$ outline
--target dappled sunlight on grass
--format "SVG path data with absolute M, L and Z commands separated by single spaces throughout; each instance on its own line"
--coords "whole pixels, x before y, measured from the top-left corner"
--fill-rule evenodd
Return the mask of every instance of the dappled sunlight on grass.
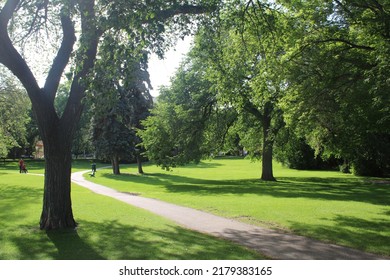
M 315 236 L 325 241 L 332 242 L 336 239 L 340 245 L 352 247 L 356 248 L 356 249 L 378 253 L 388 257 L 390 251 L 389 224 L 389 219 L 380 218 L 378 219 L 372 219 L 368 220 L 344 215 L 336 215 L 331 218 L 332 226 L 325 226 L 321 223 L 309 225 L 305 223 L 293 222 L 293 225 L 296 232 L 304 235 Z
M 219 159 L 211 161 L 205 161 L 198 165 L 189 165 L 183 168 L 176 168 L 168 172 L 151 165 L 144 166 L 145 175 L 136 174 L 136 165 L 122 166 L 122 176 L 112 175 L 110 170 L 99 170 L 97 177 L 90 180 L 116 189 L 123 192 L 136 193 L 143 196 L 155 198 L 205 211 L 254 224 L 309 236 L 315 238 L 390 256 L 390 248 L 382 244 L 390 240 L 390 184 L 375 184 L 374 179 L 355 176 L 332 171 L 300 171 L 288 169 L 276 163 L 274 172 L 278 182 L 265 182 L 260 180 L 260 164 L 241 159 Z
M 43 189 L 43 177 L 17 174 L 12 172 L 4 173 L 0 172 L 0 259 L 73 259 L 77 260 L 123 259 L 263 259 L 261 255 L 230 242 L 205 235 L 181 228 L 173 223 L 148 212 L 104 196 L 94 194 L 89 191 L 74 184 L 72 190 L 73 209 L 76 221 L 80 224 L 76 230 L 54 231 L 47 232 L 39 230 L 39 217 L 41 212 Z M 25 180 L 20 182 L 21 175 Z
M 276 182 L 264 182 L 260 180 L 260 164 L 241 159 L 218 159 L 167 171 L 151 165 L 144 165 L 145 175 L 137 174 L 136 165 L 123 165 L 121 169 L 123 175 L 111 175 L 111 169 L 100 169 L 93 178 L 86 175 L 87 179 L 116 189 L 120 191 L 159 199 L 209 212 L 249 223 L 277 229 L 380 254 L 390 257 L 390 184 L 375 183 L 375 178 L 367 178 L 327 171 L 300 171 L 287 169 L 275 164 Z M 164 219 L 112 199 L 93 194 L 88 190 L 74 185 L 72 189 L 73 211 L 79 226 L 76 231 L 46 233 L 39 230 L 39 218 L 42 206 L 43 186 L 43 177 L 20 174 L 15 163 L 7 163 L 0 166 L 0 259 L 243 259 L 262 258 L 259 255 L 228 242 L 183 229 Z M 76 161 L 72 171 L 90 170 L 90 161 Z M 36 162 L 30 166 L 38 174 L 43 174 L 44 162 Z

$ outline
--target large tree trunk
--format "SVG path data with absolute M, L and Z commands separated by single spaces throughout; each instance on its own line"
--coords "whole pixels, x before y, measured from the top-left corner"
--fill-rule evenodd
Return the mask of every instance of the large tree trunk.
M 75 228 L 77 225 L 73 217 L 71 198 L 71 184 L 70 180 L 71 176 L 71 155 L 70 151 L 61 150 L 48 152 L 47 148 L 45 151 L 45 158 L 46 162 L 45 171 L 44 196 L 43 201 L 43 208 L 40 221 L 40 228 L 46 230 L 68 228 Z
M 120 171 L 119 160 L 118 156 L 113 156 L 111 160 L 112 162 L 112 164 L 113 174 L 118 175 L 120 175 Z
M 71 157 L 72 137 L 76 121 L 69 123 L 62 123 L 55 114 L 54 110 L 48 110 L 45 115 L 41 112 L 36 112 L 37 117 L 40 121 L 39 126 L 44 145 L 45 167 L 44 195 L 43 202 L 43 207 L 40 222 L 40 228 L 46 230 L 68 228 L 74 228 L 78 225 L 73 218 L 71 198 Z M 43 121 L 44 116 L 47 118 Z M 52 114 L 47 113 L 52 111 Z
M 273 156 L 272 158 L 273 150 L 273 143 L 269 143 L 265 142 L 263 143 L 262 160 L 262 174 L 261 179 L 265 181 L 276 181 L 276 180 L 273 175 L 273 161 L 272 163 Z
M 262 124 L 263 126 L 263 136 L 262 159 L 262 174 L 261 179 L 265 181 L 276 181 L 276 180 L 273 175 L 273 146 L 274 142 L 273 137 L 270 133 L 271 125 L 271 115 L 272 107 L 267 109 L 267 105 L 265 111 L 263 118 Z

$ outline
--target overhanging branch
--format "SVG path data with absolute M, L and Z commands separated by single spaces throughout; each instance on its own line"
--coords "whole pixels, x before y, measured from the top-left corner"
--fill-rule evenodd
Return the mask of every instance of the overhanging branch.
M 359 45 L 356 44 L 344 39 L 336 38 L 329 38 L 331 39 L 320 40 L 316 40 L 312 42 L 315 43 L 322 43 L 337 42 L 346 44 L 352 47 L 352 48 L 368 50 L 369 51 L 373 51 L 376 49 L 374 48 L 369 46 Z
M 14 12 L 18 5 L 20 1 L 21 0 L 8 0 L 5 4 L 0 12 L 0 32 L 6 32 L 9 21 L 12 17 Z
M 0 62 L 8 68 L 21 82 L 27 91 L 33 104 L 39 104 L 38 95 L 40 90 L 37 82 L 31 70 L 28 66 L 26 62 L 15 48 L 13 45 L 8 33 L 7 27 L 10 19 L 11 19 L 20 1 L 18 0 L 8 0 L 2 9 L 0 13 Z
M 49 95 L 51 101 L 54 101 L 56 94 L 63 72 L 69 61 L 73 48 L 74 44 L 76 40 L 75 34 L 75 30 L 73 24 L 71 20 L 68 16 L 62 16 L 61 20 L 63 32 L 63 38 L 61 46 L 59 50 L 47 77 L 46 82 L 44 87 L 45 93 Z

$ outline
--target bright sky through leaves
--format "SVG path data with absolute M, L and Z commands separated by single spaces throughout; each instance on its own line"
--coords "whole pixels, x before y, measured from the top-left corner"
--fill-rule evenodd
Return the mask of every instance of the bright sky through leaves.
M 179 40 L 175 48 L 170 49 L 166 54 L 164 60 L 160 60 L 156 55 L 152 55 L 149 64 L 149 72 L 151 81 L 153 88 L 151 92 L 152 96 L 158 96 L 159 92 L 159 87 L 164 85 L 165 86 L 169 85 L 170 79 L 174 74 L 183 58 L 189 50 L 192 41 L 192 37 L 187 37 L 183 40 Z

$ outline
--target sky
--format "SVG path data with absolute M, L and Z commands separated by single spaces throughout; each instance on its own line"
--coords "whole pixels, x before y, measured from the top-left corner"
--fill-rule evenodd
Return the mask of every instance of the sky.
M 159 95 L 159 87 L 163 85 L 167 87 L 170 83 L 170 79 L 174 74 L 186 54 L 189 50 L 193 39 L 191 36 L 187 36 L 184 40 L 178 39 L 176 46 L 167 51 L 165 55 L 165 59 L 161 60 L 156 55 L 152 55 L 149 61 L 148 69 L 153 90 L 150 91 L 152 96 L 155 97 Z M 55 50 L 49 51 L 50 48 L 44 48 L 38 51 L 34 49 L 30 55 L 28 55 L 28 63 L 32 69 L 32 70 L 38 79 L 39 86 L 43 87 L 47 76 L 46 72 L 45 72 L 50 65 L 52 61 L 50 58 L 55 56 Z M 43 56 L 49 57 L 46 62 L 42 60 L 42 53 L 46 54 Z
M 158 96 L 159 94 L 158 88 L 163 85 L 167 87 L 170 83 L 170 79 L 174 74 L 185 55 L 189 50 L 192 41 L 192 37 L 187 37 L 183 40 L 179 40 L 175 48 L 170 49 L 166 54 L 164 60 L 160 60 L 156 55 L 152 55 L 149 61 L 148 70 L 149 70 L 150 78 L 153 89 L 151 92 L 152 96 Z

